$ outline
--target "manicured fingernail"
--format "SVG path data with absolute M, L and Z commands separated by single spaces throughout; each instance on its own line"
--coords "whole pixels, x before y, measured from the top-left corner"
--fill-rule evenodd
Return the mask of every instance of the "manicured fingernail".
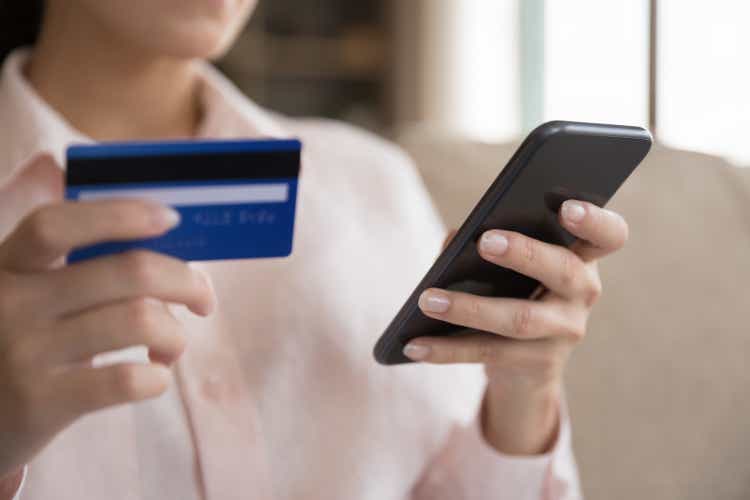
M 584 206 L 580 203 L 572 200 L 568 200 L 563 203 L 561 211 L 563 217 L 567 220 L 571 222 L 577 223 L 582 221 L 586 215 L 586 210 Z
M 480 240 L 479 248 L 482 252 L 490 255 L 501 256 L 507 251 L 509 243 L 507 238 L 499 232 L 493 231 L 485 232 Z
M 421 295 L 419 299 L 419 306 L 424 312 L 441 313 L 446 312 L 450 306 L 450 299 L 446 293 L 435 290 L 426 290 Z
M 180 223 L 181 217 L 179 212 L 173 208 L 164 206 L 160 206 L 156 211 L 154 216 L 156 223 L 159 227 L 162 227 L 170 229 L 176 227 Z
M 410 343 L 405 346 L 403 350 L 403 354 L 408 358 L 414 361 L 420 361 L 426 359 L 430 355 L 431 351 L 431 347 L 427 345 L 421 344 Z

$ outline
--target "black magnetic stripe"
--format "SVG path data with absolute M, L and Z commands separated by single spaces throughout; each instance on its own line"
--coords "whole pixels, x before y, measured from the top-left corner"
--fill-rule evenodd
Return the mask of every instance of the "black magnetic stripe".
M 272 151 L 274 152 L 230 153 L 190 155 L 167 155 L 135 157 L 86 159 L 80 158 L 68 160 L 66 179 L 68 185 L 110 184 L 147 182 L 235 179 L 289 178 L 299 176 L 300 151 Z

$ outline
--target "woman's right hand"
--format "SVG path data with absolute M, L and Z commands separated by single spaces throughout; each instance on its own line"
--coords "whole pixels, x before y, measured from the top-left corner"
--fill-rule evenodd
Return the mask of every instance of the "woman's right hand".
M 135 251 L 62 266 L 63 257 L 76 247 L 106 241 L 154 237 L 167 231 L 179 221 L 172 210 L 145 200 L 74 202 L 59 201 L 46 204 L 30 212 L 0 244 L 0 479 L 27 463 L 63 429 L 82 415 L 107 407 L 154 397 L 165 391 L 171 376 L 168 366 L 179 357 L 185 346 L 185 338 L 178 321 L 169 311 L 167 303 L 183 304 L 196 314 L 208 315 L 214 307 L 215 298 L 206 277 L 182 261 L 153 252 Z M 101 367 L 93 367 L 91 361 L 96 354 L 139 345 L 148 346 L 151 364 L 124 363 Z M 0 212 L 14 208 L 2 205 L 20 197 L 12 182 L 0 191 Z M 54 174 L 45 166 L 31 165 L 46 176 L 63 174 L 57 166 Z

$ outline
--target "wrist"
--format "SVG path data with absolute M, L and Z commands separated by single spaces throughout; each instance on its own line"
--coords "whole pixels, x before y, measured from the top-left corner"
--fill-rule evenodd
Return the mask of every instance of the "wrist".
M 500 452 L 511 455 L 536 455 L 545 453 L 551 450 L 556 440 L 559 429 L 560 419 L 561 383 L 547 384 L 543 386 L 519 388 L 490 383 L 485 394 L 481 412 L 481 418 L 483 434 L 488 443 Z

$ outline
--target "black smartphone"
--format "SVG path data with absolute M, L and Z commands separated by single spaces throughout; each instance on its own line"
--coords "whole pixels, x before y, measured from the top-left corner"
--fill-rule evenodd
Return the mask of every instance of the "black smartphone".
M 477 241 L 486 230 L 495 229 L 515 231 L 539 240 L 568 247 L 577 239 L 559 225 L 558 212 L 563 202 L 569 199 L 587 201 L 603 207 L 650 151 L 652 138 L 648 130 L 639 127 L 560 121 L 544 123 L 531 132 L 472 211 L 455 236 L 430 269 L 392 321 L 375 346 L 374 355 L 378 363 L 390 365 L 411 362 L 401 351 L 411 339 L 422 336 L 454 335 L 466 329 L 425 316 L 418 307 L 418 298 L 425 289 L 434 287 L 492 297 L 530 298 L 539 286 L 538 281 L 488 262 L 479 256 Z

